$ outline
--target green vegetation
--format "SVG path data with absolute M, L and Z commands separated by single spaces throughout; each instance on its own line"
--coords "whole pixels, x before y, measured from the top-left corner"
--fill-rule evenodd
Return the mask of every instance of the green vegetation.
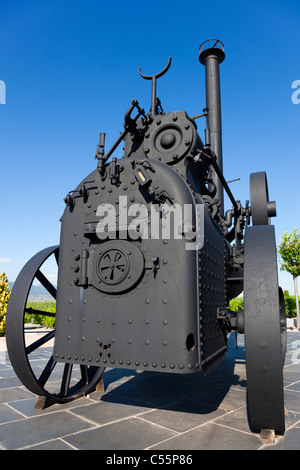
M 298 233 L 298 229 L 295 228 L 289 235 L 286 231 L 282 236 L 280 244 L 278 250 L 281 260 L 281 269 L 291 274 L 293 278 L 297 278 L 300 274 L 300 233 Z
M 296 303 L 296 299 L 295 296 L 292 296 L 290 295 L 288 290 L 286 290 L 284 291 L 284 295 L 286 310 L 286 316 L 289 317 L 296 317 L 297 315 Z M 300 307 L 300 302 L 298 299 L 298 301 Z
M 44 312 L 48 312 L 55 313 L 56 309 L 56 301 L 52 301 L 46 302 L 38 301 L 27 302 L 26 308 L 27 312 L 25 314 L 24 323 L 29 323 L 38 324 L 43 327 L 48 328 L 53 328 L 55 325 L 55 317 L 52 317 L 36 313 L 37 310 Z M 32 312 L 27 310 L 32 309 Z
M 297 277 L 300 276 L 300 234 L 296 228 L 289 234 L 286 232 L 282 235 L 280 244 L 278 248 L 278 252 L 280 256 L 281 269 L 289 273 L 293 276 L 295 293 L 295 302 L 297 321 L 297 328 L 300 329 L 300 312 L 298 296 Z
M 9 286 L 9 282 L 4 272 L 4 270 L 0 276 L 0 336 L 5 336 L 5 330 L 6 316 L 7 306 L 11 291 L 10 292 Z
M 229 307 L 232 311 L 236 312 L 244 309 L 244 301 L 243 297 L 239 297 L 232 299 L 229 303 Z

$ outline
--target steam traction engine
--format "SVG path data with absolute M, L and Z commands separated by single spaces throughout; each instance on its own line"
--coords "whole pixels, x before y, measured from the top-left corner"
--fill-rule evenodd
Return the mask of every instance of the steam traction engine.
M 105 154 L 105 134 L 101 133 L 96 152 L 97 168 L 65 197 L 66 206 L 62 219 L 60 246 L 49 247 L 36 254 L 24 267 L 14 284 L 7 312 L 7 344 L 11 362 L 18 377 L 29 390 L 51 402 L 67 402 L 87 393 L 99 383 L 106 367 L 112 367 L 186 374 L 202 371 L 206 374 L 222 361 L 226 352 L 228 332 L 235 331 L 245 334 L 245 342 L 249 416 L 254 429 L 284 432 L 283 370 L 286 343 L 285 310 L 282 292 L 278 285 L 274 229 L 269 219 L 276 214 L 275 203 L 269 201 L 266 174 L 262 172 L 250 174 L 250 204 L 235 200 L 223 175 L 222 156 L 219 65 L 225 58 L 223 43 L 210 39 L 201 45 L 199 60 L 205 66 L 206 82 L 206 107 L 200 115 L 191 117 L 184 111 L 164 113 L 156 92 L 156 80 L 169 69 L 172 59 L 160 73 L 148 76 L 139 71 L 142 77 L 152 81 L 151 109 L 147 115 L 134 99 L 125 115 L 124 130 L 112 148 Z M 24 316 L 29 291 L 36 278 L 56 300 L 55 329 L 31 345 L 25 345 Z M 30 364 L 30 354 L 54 337 L 53 353 L 43 372 L 37 376 Z M 42 264 L 52 255 L 58 262 L 58 280 L 56 288 L 42 272 Z M 47 384 L 58 363 L 63 363 L 62 377 L 58 391 L 47 390 Z M 244 292 L 244 310 L 237 313 L 228 310 L 229 301 Z M 204 143 L 198 134 L 195 120 L 202 116 L 206 119 Z M 111 155 L 124 140 L 124 155 L 120 160 Z M 224 214 L 223 191 L 225 190 L 233 207 Z M 76 364 L 80 367 L 80 377 L 73 381 L 71 376 Z M 181 223 L 174 222 L 179 212 Z

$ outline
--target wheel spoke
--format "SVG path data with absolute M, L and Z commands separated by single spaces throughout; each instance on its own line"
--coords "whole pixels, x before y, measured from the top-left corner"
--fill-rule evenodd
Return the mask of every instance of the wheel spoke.
M 59 262 L 59 250 L 56 250 L 54 253 L 54 255 L 56 260 L 57 266 Z
M 38 381 L 42 388 L 43 387 L 44 387 L 50 376 L 53 371 L 53 370 L 57 363 L 58 362 L 54 361 L 53 355 L 52 355 L 49 360 L 47 364 L 39 378 Z
M 52 331 L 51 331 L 30 345 L 26 347 L 25 351 L 27 355 L 28 355 L 40 347 L 45 344 L 53 338 L 54 338 L 55 334 L 55 330 L 54 330 Z
M 87 384 L 89 380 L 88 371 L 88 367 L 85 365 L 80 365 L 80 366 L 82 381 L 85 383 L 83 384 Z
M 56 293 L 57 293 L 56 289 L 44 275 L 39 269 L 36 273 L 36 277 L 46 289 L 52 296 L 53 297 L 56 299 Z
M 72 363 L 66 363 L 64 369 L 63 375 L 60 392 L 60 395 L 64 396 L 64 397 L 68 395 L 68 394 L 70 383 L 72 373 L 73 365 Z
M 25 308 L 25 312 L 31 314 L 36 314 L 45 316 L 54 317 L 56 316 L 55 312 L 51 312 L 39 310 L 35 309 L 31 307 L 27 308 Z

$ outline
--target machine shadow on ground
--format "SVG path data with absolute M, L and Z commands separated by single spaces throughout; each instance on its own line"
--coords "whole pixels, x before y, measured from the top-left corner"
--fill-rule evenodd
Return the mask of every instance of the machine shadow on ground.
M 205 376 L 200 372 L 193 374 L 178 374 L 118 369 L 110 369 L 104 375 L 104 383 L 106 391 L 100 401 L 137 406 L 143 406 L 150 409 L 155 408 L 186 413 L 192 413 L 207 414 L 217 410 L 221 407 L 227 410 L 231 407 L 228 394 L 232 387 L 239 392 L 238 396 L 241 401 L 241 406 L 246 405 L 245 347 L 237 346 L 235 334 L 231 333 L 228 342 L 228 349 L 224 361 L 215 368 L 209 375 Z

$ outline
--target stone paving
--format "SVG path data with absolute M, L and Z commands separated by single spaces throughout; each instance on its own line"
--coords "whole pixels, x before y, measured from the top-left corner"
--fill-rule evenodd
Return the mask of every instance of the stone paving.
M 225 360 L 206 378 L 199 374 L 186 376 L 133 370 L 109 369 L 104 376 L 106 391 L 103 395 L 94 392 L 89 396 L 77 400 L 65 405 L 56 404 L 42 411 L 35 410 L 36 397 L 21 384 L 12 368 L 6 351 L 0 351 L 0 450 L 77 450 L 138 451 L 142 450 L 156 452 L 164 451 L 223 450 L 300 450 L 300 331 L 288 331 L 288 349 L 284 371 L 285 402 L 288 413 L 286 420 L 286 433 L 282 436 L 277 436 L 273 445 L 263 444 L 258 433 L 252 432 L 247 421 L 244 337 L 237 335 L 237 348 L 235 334 L 231 335 Z M 36 369 L 42 368 L 46 360 L 47 348 L 40 348 L 34 360 Z

